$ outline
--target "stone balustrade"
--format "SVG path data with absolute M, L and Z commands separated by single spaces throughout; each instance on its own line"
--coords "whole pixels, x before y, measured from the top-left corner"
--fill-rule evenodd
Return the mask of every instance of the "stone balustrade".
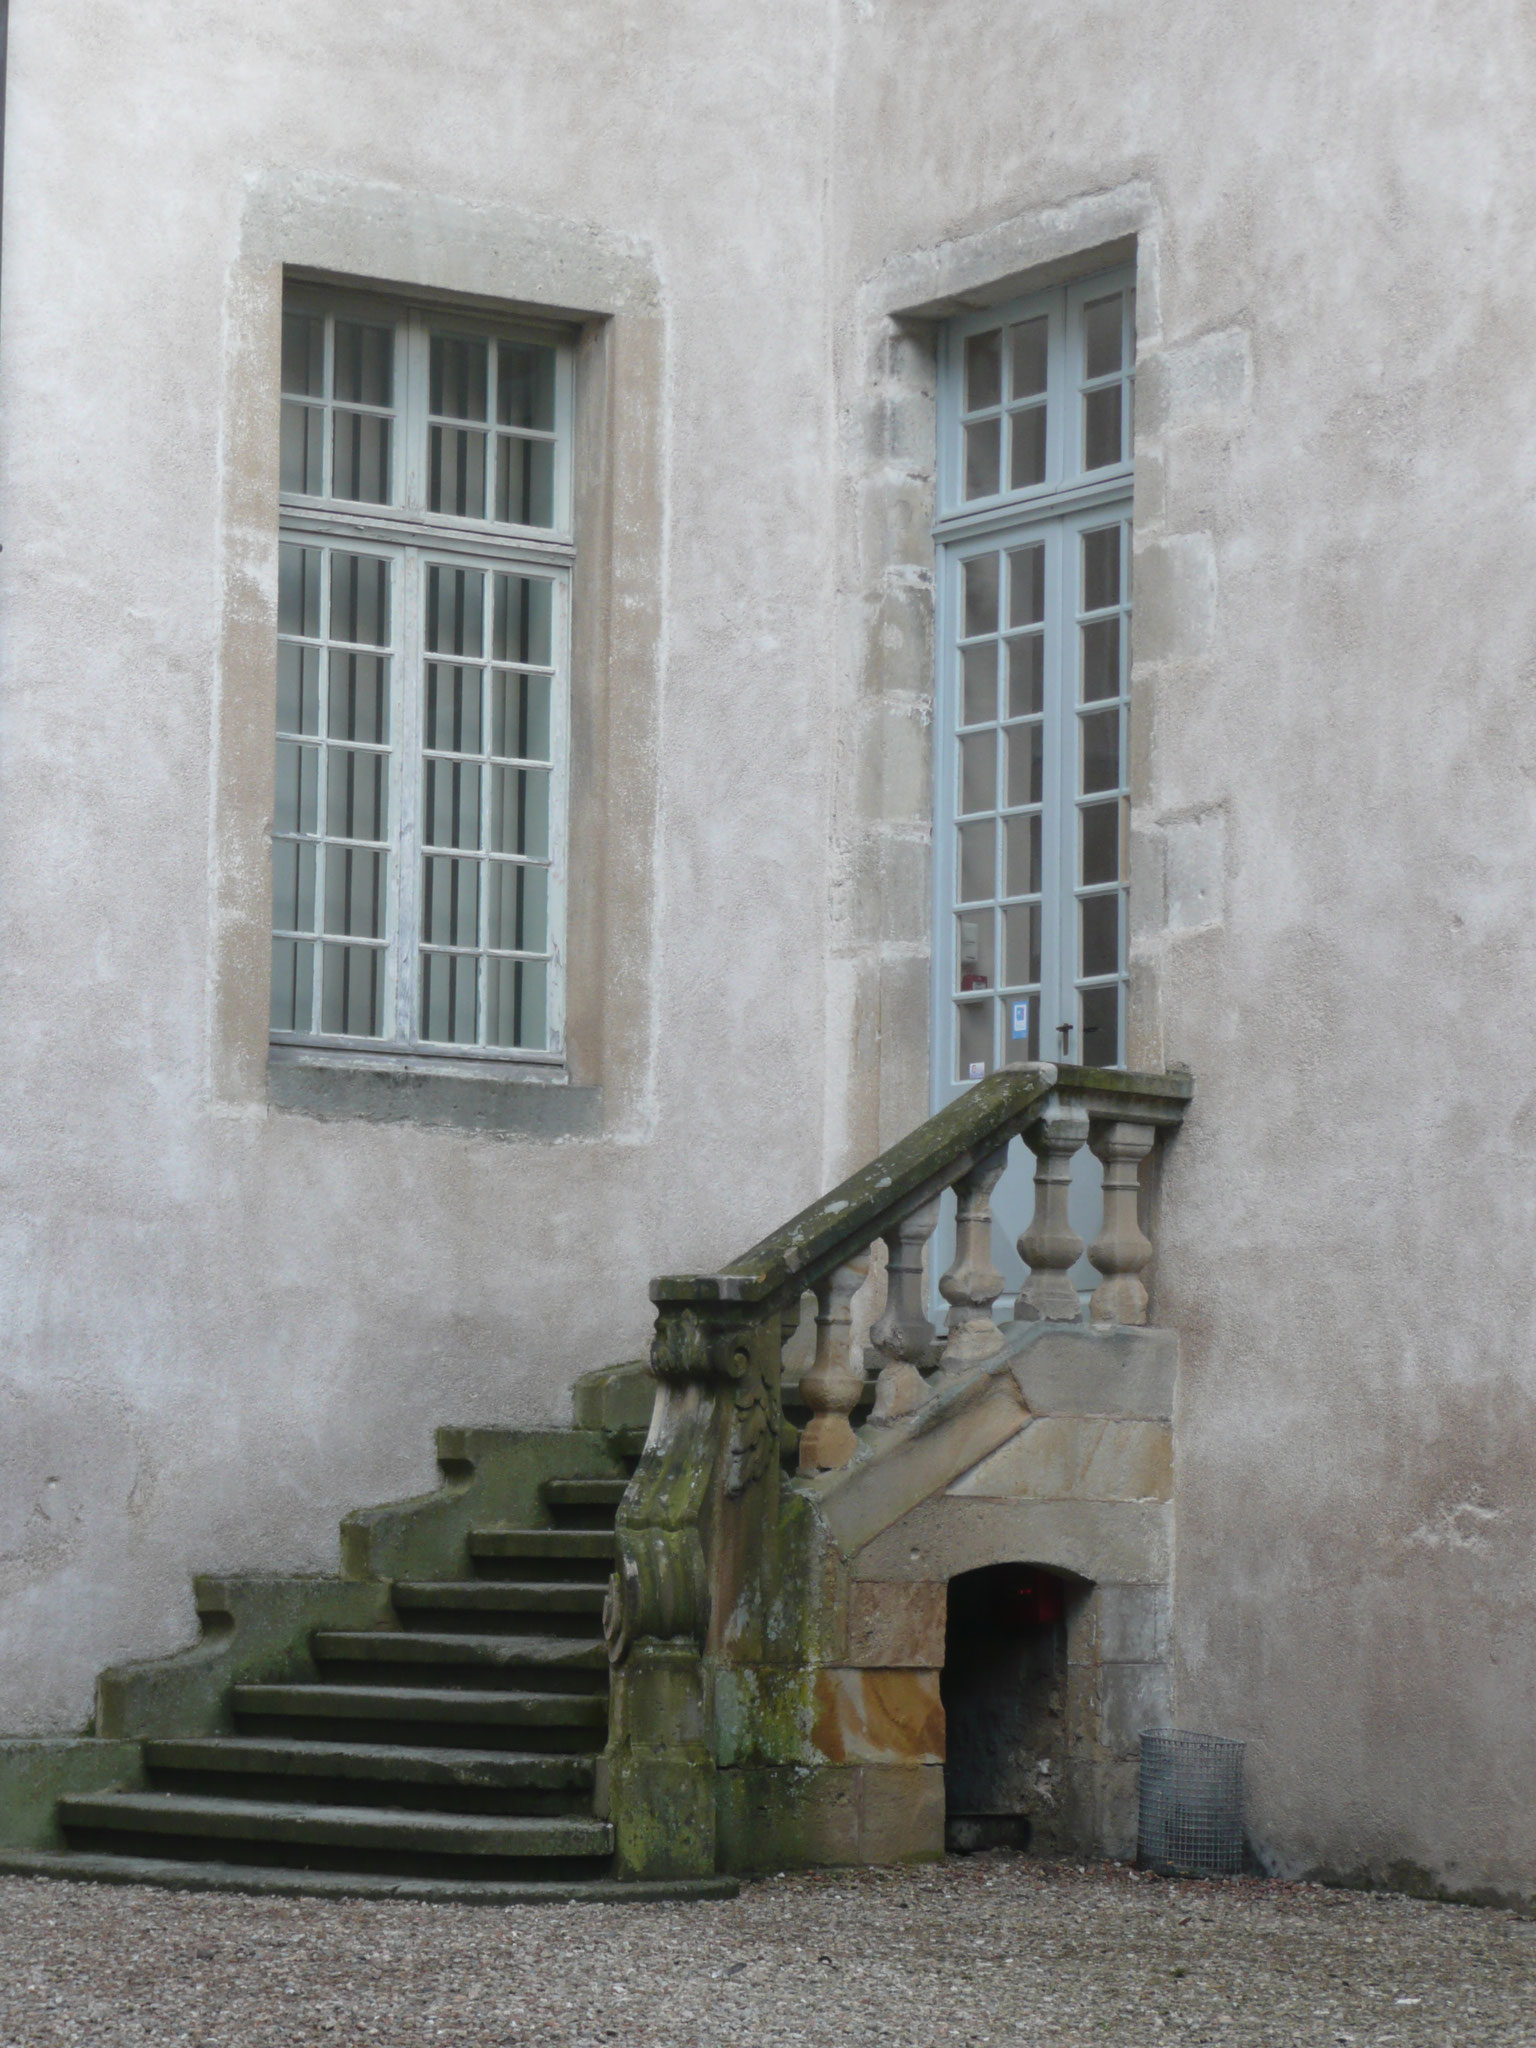
M 988 1078 L 722 1272 L 655 1281 L 660 1343 L 671 1319 L 689 1314 L 703 1331 L 774 1323 L 776 1346 L 795 1329 L 803 1292 L 816 1295 L 816 1356 L 799 1384 L 811 1416 L 798 1445 L 802 1472 L 840 1469 L 858 1449 L 851 1418 L 864 1392 L 865 1370 L 853 1346 L 854 1297 L 866 1283 L 874 1244 L 885 1246 L 886 1302 L 868 1337 L 879 1366 L 872 1420 L 877 1425 L 910 1413 L 929 1398 L 933 1376 L 973 1372 L 997 1356 L 1007 1340 L 993 1313 L 1004 1282 L 993 1261 L 992 1195 L 1017 1136 L 1036 1156 L 1034 1215 L 1017 1248 L 1030 1273 L 1016 1298 L 1013 1321 L 1080 1322 L 1084 1310 L 1071 1272 L 1086 1250 L 1068 1215 L 1074 1156 L 1086 1144 L 1102 1164 L 1103 1223 L 1086 1256 L 1101 1277 L 1086 1311 L 1094 1326 L 1145 1324 L 1148 1298 L 1141 1275 L 1153 1252 L 1137 1217 L 1141 1164 L 1163 1130 L 1178 1126 L 1193 1089 L 1188 1073 L 1142 1074 L 1039 1064 L 1004 1069 Z M 937 1289 L 949 1307 L 942 1335 L 931 1326 L 924 1304 L 924 1260 L 945 1191 L 956 1199 L 955 1251 Z

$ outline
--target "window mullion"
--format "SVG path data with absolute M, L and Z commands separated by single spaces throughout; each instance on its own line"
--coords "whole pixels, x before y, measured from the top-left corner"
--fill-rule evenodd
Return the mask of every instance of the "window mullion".
M 422 593 L 424 578 L 420 556 L 410 551 L 401 560 L 402 602 L 399 658 L 396 665 L 395 702 L 398 740 L 394 770 L 397 811 L 396 858 L 395 1037 L 406 1045 L 416 1038 L 421 876 L 420 846 L 421 720 L 424 630 Z
M 556 624 L 556 674 L 551 691 L 550 861 L 546 941 L 550 956 L 547 988 L 549 1049 L 564 1056 L 564 939 L 568 848 L 567 807 L 568 799 L 570 580 L 563 577 L 557 581 L 558 613 Z

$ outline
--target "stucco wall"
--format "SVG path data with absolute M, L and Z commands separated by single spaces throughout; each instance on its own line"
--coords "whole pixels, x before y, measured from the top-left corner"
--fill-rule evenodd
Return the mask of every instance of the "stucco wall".
M 1521 357 L 1536 320 L 1530 24 L 1512 1 L 1355 9 L 983 0 L 637 0 L 138 4 L 13 0 L 0 378 L 3 689 L 0 693 L 0 1248 L 7 1315 L 0 1481 L 0 1726 L 78 1726 L 97 1665 L 185 1638 L 190 1569 L 328 1563 L 341 1508 L 424 1482 L 432 1423 L 556 1417 L 572 1373 L 641 1345 L 648 1273 L 728 1255 L 925 1108 L 931 319 L 946 304 L 1133 241 L 1140 279 L 1133 1056 L 1190 1063 L 1199 1094 L 1161 1185 L 1156 1313 L 1180 1334 L 1175 1639 L 1181 1720 L 1249 1738 L 1254 1832 L 1284 1869 L 1422 1867 L 1446 1885 L 1535 1888 L 1536 1412 L 1530 1236 L 1536 1123 L 1521 1060 L 1531 1014 L 1533 406 Z M 506 295 L 644 330 L 654 443 L 615 421 L 615 641 L 606 686 L 638 737 L 616 762 L 616 866 L 643 882 L 601 1046 L 602 1131 L 560 1143 L 267 1114 L 249 1054 L 262 1023 L 237 963 L 264 852 L 231 745 L 269 627 L 273 561 L 251 381 L 278 262 L 316 262 L 403 281 Z

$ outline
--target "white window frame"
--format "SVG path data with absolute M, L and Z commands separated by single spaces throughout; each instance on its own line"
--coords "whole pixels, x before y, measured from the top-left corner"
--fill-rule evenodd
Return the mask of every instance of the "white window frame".
M 965 1091 L 974 1077 L 961 1069 L 958 867 L 963 567 L 977 553 L 1045 546 L 1042 850 L 1039 996 L 1031 999 L 1030 1039 L 1012 1043 L 999 909 L 993 975 L 987 986 L 995 1026 L 985 1069 L 1026 1057 L 1080 1060 L 1083 994 L 1097 987 L 1117 987 L 1119 1028 L 1112 1066 L 1124 1062 L 1127 993 L 1128 785 L 1130 546 L 1134 371 L 1134 275 L 1126 268 L 962 315 L 944 327 L 939 349 L 935 628 L 936 781 L 934 862 L 933 1093 L 936 1108 Z M 1000 448 L 998 490 L 964 498 L 966 420 L 1004 416 L 1008 409 L 1006 387 L 995 405 L 967 413 L 963 385 L 966 340 L 975 335 L 1035 318 L 1047 319 L 1045 454 L 1041 481 L 1008 490 L 1008 450 Z M 1080 700 L 1078 580 L 1082 532 L 1121 522 L 1121 630 L 1119 694 L 1087 705 Z M 1113 884 L 1085 884 L 1080 870 L 1080 813 L 1087 802 L 1112 798 L 1119 803 L 1119 875 Z M 1115 291 L 1124 293 L 1120 372 L 1093 380 L 1084 375 L 1083 308 Z M 1084 897 L 1118 892 L 1118 957 L 1114 974 L 1079 973 L 1079 924 Z M 1119 712 L 1119 771 L 1117 787 L 1085 793 L 1079 782 L 1084 717 L 1113 708 Z M 1119 380 L 1121 460 L 1087 472 L 1083 467 L 1085 394 Z M 1001 906 L 1007 891 L 999 864 L 993 901 Z M 1057 1026 L 1071 1019 L 1070 1048 L 1064 1053 Z M 1002 754 L 1004 722 L 995 725 Z
M 565 1062 L 565 944 L 569 822 L 570 596 L 576 549 L 572 527 L 573 351 L 568 332 L 522 321 L 291 282 L 284 292 L 284 311 L 326 315 L 326 413 L 321 426 L 325 480 L 329 482 L 333 317 L 391 326 L 396 336 L 390 504 L 375 504 L 281 490 L 280 540 L 386 558 L 393 564 L 390 645 L 389 872 L 382 944 L 386 959 L 382 1036 L 269 1028 L 273 1046 L 321 1048 L 359 1065 L 487 1063 L 541 1069 L 552 1079 Z M 427 574 L 433 565 L 485 572 L 531 573 L 551 583 L 547 953 L 504 956 L 547 959 L 545 1044 L 537 1048 L 426 1038 L 421 1028 L 423 739 Z M 553 442 L 553 518 L 549 527 L 520 525 L 427 510 L 430 340 L 433 335 L 536 343 L 556 350 L 553 431 L 522 430 L 520 438 Z M 325 940 L 323 906 L 316 904 L 315 1020 L 319 1022 L 319 952 Z M 488 670 L 494 665 L 488 654 L 458 659 Z M 483 848 L 455 850 L 485 863 L 493 857 Z M 494 447 L 498 429 L 493 417 L 487 424 Z M 323 810 L 315 837 L 325 839 Z M 495 503 L 488 476 L 486 503 Z M 477 933 L 477 955 L 488 955 Z

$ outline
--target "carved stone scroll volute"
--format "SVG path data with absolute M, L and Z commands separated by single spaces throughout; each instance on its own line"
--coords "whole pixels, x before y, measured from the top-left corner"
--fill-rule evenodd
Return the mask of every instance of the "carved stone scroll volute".
M 1148 1295 L 1139 1275 L 1151 1257 L 1152 1246 L 1138 1224 L 1139 1164 L 1151 1149 L 1157 1135 L 1151 1125 L 1119 1120 L 1095 1123 L 1089 1146 L 1103 1164 L 1103 1214 L 1100 1234 L 1087 1256 L 1103 1277 L 1090 1302 L 1090 1320 L 1096 1324 L 1143 1325 L 1147 1321 Z
M 1088 1115 L 1079 1105 L 1055 1103 L 1023 1136 L 1037 1157 L 1034 1217 L 1018 1244 L 1019 1253 L 1031 1268 L 1030 1278 L 1016 1300 L 1015 1319 L 1076 1322 L 1081 1320 L 1081 1303 L 1069 1273 L 1083 1253 L 1083 1241 L 1072 1228 L 1068 1217 L 1073 1158 L 1089 1136 Z
M 991 1257 L 991 1194 L 1006 1165 L 1006 1147 L 984 1157 L 956 1186 L 956 1250 L 953 1264 L 939 1282 L 940 1293 L 951 1305 L 947 1321 L 948 1335 L 940 1363 L 946 1372 L 970 1371 L 985 1364 L 1001 1352 L 1004 1340 L 994 1320 L 992 1306 L 1004 1285 Z
M 922 1374 L 937 1362 L 940 1346 L 922 1304 L 924 1249 L 932 1235 L 939 1215 L 938 1197 L 913 1212 L 883 1237 L 887 1250 L 887 1303 L 870 1334 L 871 1345 L 885 1362 L 878 1376 L 872 1421 L 886 1422 L 913 1411 L 928 1399 L 930 1391 Z

